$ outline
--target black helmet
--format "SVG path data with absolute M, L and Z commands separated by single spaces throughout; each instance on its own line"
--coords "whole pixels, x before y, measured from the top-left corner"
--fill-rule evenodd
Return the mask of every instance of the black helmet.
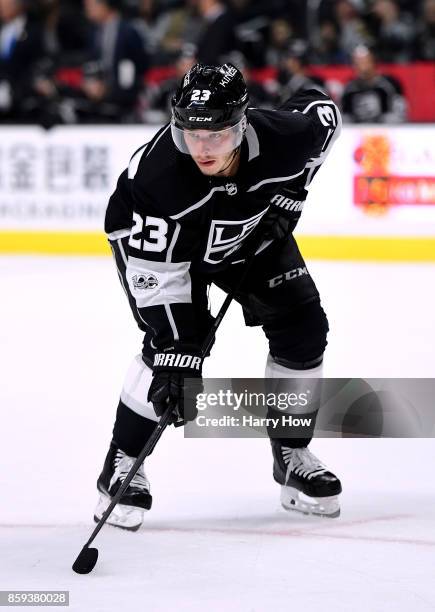
M 172 100 L 172 117 L 171 126 L 173 139 L 178 149 L 185 153 L 190 153 L 184 142 L 183 130 L 209 130 L 218 131 L 234 127 L 236 135 L 234 142 L 234 148 L 239 146 L 244 134 L 246 126 L 246 111 L 248 103 L 248 94 L 245 82 L 241 73 L 236 67 L 228 63 L 220 66 L 215 66 L 200 64 L 194 65 L 184 77 Z
M 172 121 L 178 128 L 199 129 L 212 129 L 217 130 L 236 124 L 244 117 L 248 102 L 248 95 L 246 85 L 241 72 L 230 63 L 219 66 L 213 66 L 201 64 L 195 64 L 184 77 L 182 82 L 172 99 Z

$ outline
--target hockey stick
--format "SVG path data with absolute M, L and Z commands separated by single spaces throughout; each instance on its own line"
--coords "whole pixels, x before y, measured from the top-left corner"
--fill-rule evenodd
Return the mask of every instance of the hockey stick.
M 151 452 L 163 433 L 166 427 L 170 424 L 173 414 L 174 405 L 169 405 L 167 409 L 156 426 L 152 434 L 129 471 L 123 483 L 113 498 L 111 502 L 99 521 L 88 540 L 83 547 L 72 566 L 72 569 L 79 574 L 87 574 L 91 572 L 97 563 L 98 557 L 98 549 L 90 546 L 107 520 L 115 506 L 117 505 L 142 463 Z M 204 358 L 212 344 L 217 331 L 236 293 L 244 281 L 250 269 L 256 254 L 258 244 L 246 260 L 243 272 L 238 282 L 227 295 L 203 343 L 201 350 L 202 355 Z
M 90 548 L 90 545 L 93 541 L 105 523 L 114 508 L 117 504 L 141 465 L 161 436 L 164 430 L 170 422 L 173 414 L 173 406 L 170 405 L 157 424 L 152 434 L 129 471 L 122 485 L 119 489 L 99 521 L 93 532 L 76 559 L 72 567 L 75 572 L 81 574 L 87 574 L 91 572 L 95 565 L 98 559 L 98 548 Z

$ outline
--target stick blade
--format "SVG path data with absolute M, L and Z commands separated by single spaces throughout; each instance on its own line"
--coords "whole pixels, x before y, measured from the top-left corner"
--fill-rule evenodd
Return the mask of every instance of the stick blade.
M 85 546 L 81 551 L 72 566 L 73 571 L 79 574 L 87 574 L 91 572 L 95 566 L 97 562 L 98 558 L 98 550 L 95 548 L 89 548 Z

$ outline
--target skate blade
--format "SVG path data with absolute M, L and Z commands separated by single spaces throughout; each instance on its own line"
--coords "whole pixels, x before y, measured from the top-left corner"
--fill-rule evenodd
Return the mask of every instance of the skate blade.
M 107 519 L 107 524 L 123 529 L 133 531 L 137 531 L 142 524 L 144 515 L 144 509 L 132 506 L 117 504 Z M 111 502 L 111 498 L 108 496 L 101 493 L 94 515 L 94 521 L 97 522 L 99 521 Z
M 308 515 L 313 515 L 328 518 L 336 518 L 340 516 L 340 508 L 338 496 L 320 497 L 311 497 L 306 495 L 293 487 L 281 486 L 281 504 L 284 509 L 288 511 L 296 511 Z

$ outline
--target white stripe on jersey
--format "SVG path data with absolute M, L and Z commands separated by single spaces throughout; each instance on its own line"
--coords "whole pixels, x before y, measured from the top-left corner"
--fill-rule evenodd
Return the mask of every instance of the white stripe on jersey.
M 170 126 L 170 124 L 167 125 L 167 126 L 156 139 L 149 151 L 147 151 L 146 156 L 148 157 L 160 139 L 169 128 Z
M 257 134 L 254 128 L 251 124 L 248 124 L 246 130 L 246 139 L 248 146 L 248 151 L 249 153 L 248 158 L 248 162 L 255 158 L 259 156 L 260 152 L 259 141 Z
M 311 107 L 317 104 L 327 105 L 331 105 L 336 106 L 334 102 L 331 100 L 317 100 L 308 104 L 302 112 L 302 114 L 306 114 Z
M 337 123 L 335 127 L 334 132 L 325 150 L 321 152 L 317 158 L 312 158 L 306 165 L 306 169 L 310 167 L 304 187 L 307 188 L 310 184 L 316 171 L 324 161 L 328 155 L 333 144 L 340 134 L 342 127 L 342 120 L 340 112 L 335 103 L 331 100 L 318 100 L 310 103 L 301 113 L 305 114 L 315 105 L 329 105 L 334 106 Z M 331 128 L 330 128 L 324 142 L 326 143 L 331 133 Z
M 129 296 L 124 283 L 124 280 L 121 273 L 119 269 L 117 268 L 118 275 L 123 289 L 127 297 Z
M 214 192 L 219 191 L 227 191 L 223 185 L 218 187 L 213 187 L 207 195 L 199 201 L 183 211 L 175 215 L 171 215 L 170 218 L 174 220 L 179 219 L 194 210 L 201 207 L 204 204 L 211 198 Z
M 108 234 L 107 236 L 109 240 L 117 240 L 125 237 L 130 236 L 131 230 L 131 228 L 125 228 L 127 229 L 117 230 Z
M 132 157 L 129 163 L 128 170 L 128 178 L 132 180 L 135 176 L 137 172 L 142 155 L 148 143 L 145 143 L 141 148 L 136 151 L 136 152 Z
M 166 258 L 166 262 L 171 262 L 172 260 L 172 256 L 173 250 L 178 238 L 179 233 L 180 233 L 181 226 L 177 221 L 176 223 L 176 227 L 173 234 L 170 245 L 167 252 Z
M 299 176 L 304 172 L 305 168 L 299 172 L 293 175 L 282 177 L 277 177 L 266 179 L 265 179 L 254 185 L 250 187 L 247 191 L 247 192 L 251 192 L 256 190 L 265 184 L 277 182 L 282 182 L 295 178 Z
M 130 161 L 128 168 L 128 178 L 133 179 L 136 175 L 143 154 L 145 149 L 149 143 L 146 143 L 133 155 Z M 149 151 L 146 151 L 147 158 L 157 143 L 170 126 L 168 125 L 161 133 L 156 139 Z
M 127 266 L 127 261 L 128 259 L 125 252 L 121 239 L 118 239 L 117 242 L 119 249 L 125 265 Z
M 165 304 L 165 309 L 174 337 L 174 341 L 178 341 L 179 339 L 178 328 L 177 330 L 176 324 L 171 311 L 170 304 L 168 303 L 169 304 Z

